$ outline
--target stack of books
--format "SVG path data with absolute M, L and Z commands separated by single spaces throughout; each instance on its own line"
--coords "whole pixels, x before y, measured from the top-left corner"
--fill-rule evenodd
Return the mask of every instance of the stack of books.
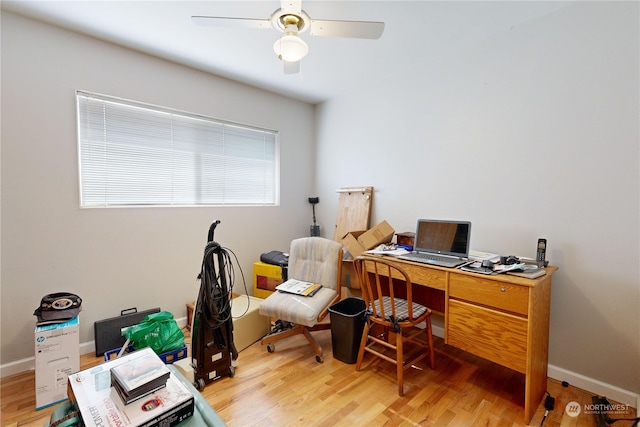
M 111 383 L 121 398 L 125 405 L 135 401 L 145 396 L 166 386 L 167 381 L 170 375 L 170 371 L 158 356 L 153 352 L 134 352 L 126 362 L 111 368 L 110 372 L 111 376 Z
M 84 426 L 89 427 L 119 426 L 124 427 L 174 427 L 193 416 L 195 409 L 195 398 L 189 389 L 165 366 L 162 370 L 155 360 L 162 362 L 151 348 L 144 348 L 89 369 L 68 376 L 68 396 L 73 405 L 79 409 Z M 124 383 L 131 387 L 124 397 L 118 389 Z M 145 359 L 148 365 L 141 364 Z M 121 375 L 124 379 L 115 380 Z M 133 366 L 140 375 L 136 375 Z

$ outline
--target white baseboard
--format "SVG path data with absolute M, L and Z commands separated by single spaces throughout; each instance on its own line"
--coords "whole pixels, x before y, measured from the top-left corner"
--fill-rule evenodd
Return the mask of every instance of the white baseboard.
M 443 327 L 439 326 L 435 324 L 432 324 L 432 333 L 433 335 L 438 337 L 444 339 L 444 331 Z
M 1 365 L 0 366 L 0 378 L 4 378 L 4 377 L 35 369 L 35 360 L 34 356 L 29 358 L 23 359 L 13 362 Z
M 595 394 L 620 403 L 635 407 L 637 412 L 640 413 L 640 394 L 635 393 L 574 372 L 557 367 L 553 365 L 548 365 L 548 377 L 561 381 L 566 381 L 571 385 Z

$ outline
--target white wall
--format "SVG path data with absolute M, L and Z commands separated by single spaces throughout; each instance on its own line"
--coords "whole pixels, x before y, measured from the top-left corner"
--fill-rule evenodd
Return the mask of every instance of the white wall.
M 553 278 L 549 364 L 632 392 L 640 393 L 640 238 L 639 97 L 639 10 L 637 2 L 580 2 L 529 24 L 521 26 L 435 63 L 419 59 L 438 57 L 430 51 L 408 56 L 406 64 L 398 64 L 398 74 L 363 92 L 349 94 L 321 105 L 317 114 L 317 191 L 324 202 L 317 205 L 322 228 L 331 232 L 337 206 L 336 189 L 345 186 L 374 185 L 372 224 L 385 219 L 398 231 L 413 231 L 418 217 L 472 220 L 472 248 L 503 254 L 534 256 L 538 237 L 548 238 L 548 259 L 560 269 Z M 446 183 L 454 185 L 454 189 L 439 186 Z
M 44 294 L 59 291 L 71 291 L 83 297 L 80 342 L 93 342 L 93 321 L 119 315 L 121 309 L 161 307 L 179 317 L 186 316 L 185 304 L 196 298 L 199 284 L 197 280 L 209 226 L 216 219 L 222 220 L 214 239 L 237 254 L 250 294 L 253 280 L 252 266 L 261 253 L 274 249 L 287 250 L 291 238 L 308 235 L 310 211 L 307 199 L 312 193 L 313 171 L 314 115 L 311 106 L 76 34 L 2 12 L 2 192 L 1 361 L 4 367 L 33 356 L 34 311 Z M 225 208 L 79 209 L 75 97 L 75 89 L 103 93 L 280 131 L 281 155 L 281 205 L 277 207 Z M 235 291 L 244 293 L 241 273 L 236 267 Z

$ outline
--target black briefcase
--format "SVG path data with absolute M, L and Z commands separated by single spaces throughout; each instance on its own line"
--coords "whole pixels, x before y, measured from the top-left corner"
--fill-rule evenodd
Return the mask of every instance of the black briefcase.
M 130 308 L 121 311 L 121 315 L 116 317 L 97 321 L 94 324 L 95 348 L 96 356 L 102 356 L 107 351 L 113 350 L 122 347 L 127 340 L 122 334 L 122 329 L 140 323 L 147 315 L 160 312 L 160 308 L 155 308 L 139 312 L 138 313 L 137 308 Z

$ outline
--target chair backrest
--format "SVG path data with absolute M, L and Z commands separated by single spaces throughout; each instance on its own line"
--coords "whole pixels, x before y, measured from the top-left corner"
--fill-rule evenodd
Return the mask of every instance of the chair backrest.
M 324 287 L 339 291 L 342 260 L 342 244 L 322 237 L 306 237 L 293 240 L 290 245 L 288 268 L 288 277 L 301 280 L 319 283 Z
M 413 304 L 412 283 L 407 273 L 396 263 L 382 258 L 361 256 L 354 259 L 354 266 L 360 282 L 362 292 L 362 296 L 371 312 L 374 321 L 392 323 L 392 319 L 399 323 L 413 323 L 425 314 L 425 307 Z

